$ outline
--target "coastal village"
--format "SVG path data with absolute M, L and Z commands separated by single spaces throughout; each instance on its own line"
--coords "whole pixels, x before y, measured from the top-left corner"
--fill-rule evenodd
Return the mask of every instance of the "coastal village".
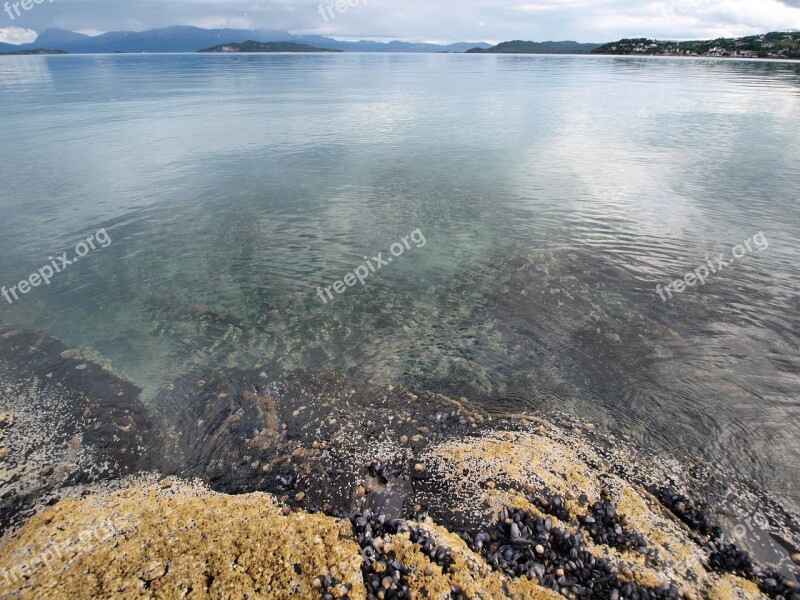
M 707 57 L 794 59 L 800 58 L 800 31 L 787 31 L 740 38 L 724 38 L 708 41 L 693 41 L 685 42 L 652 40 L 643 38 L 635 39 L 624 39 L 618 42 L 606 44 L 593 51 L 594 54 L 627 55 L 649 55 Z

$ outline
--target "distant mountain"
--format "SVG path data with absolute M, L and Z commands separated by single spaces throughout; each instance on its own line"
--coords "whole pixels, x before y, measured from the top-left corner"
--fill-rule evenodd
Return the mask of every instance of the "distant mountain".
M 94 36 L 88 36 L 75 32 L 53 29 L 43 32 L 34 43 L 20 45 L 0 44 L 0 52 L 12 52 L 47 47 L 57 47 L 74 54 L 127 52 L 132 53 L 159 53 L 192 52 L 220 45 L 250 41 L 261 42 L 291 42 L 308 44 L 321 49 L 338 50 L 353 52 L 460 52 L 473 47 L 489 48 L 489 44 L 460 43 L 445 45 L 401 42 L 397 41 L 385 43 L 369 41 L 347 42 L 316 35 L 296 36 L 285 31 L 269 30 L 205 29 L 186 26 L 178 26 L 139 32 L 116 31 Z
M 624 55 L 706 56 L 714 57 L 749 58 L 800 58 L 800 32 L 788 31 L 736 38 L 720 38 L 715 40 L 682 42 L 653 40 L 644 38 L 622 40 L 604 45 L 593 51 L 597 54 Z
M 555 42 L 551 41 L 543 42 L 534 42 L 528 41 L 516 40 L 514 41 L 504 42 L 492 47 L 485 49 L 477 48 L 473 48 L 466 51 L 468 53 L 497 53 L 520 54 L 584 54 L 589 53 L 601 46 L 601 44 L 585 43 L 580 43 L 573 41 L 563 41 Z
M 10 52 L 0 51 L 0 55 L 50 55 L 69 54 L 68 52 L 61 50 L 55 50 L 39 48 L 38 49 L 24 50 Z
M 320 47 L 336 49 L 353 52 L 395 52 L 412 53 L 463 52 L 473 47 L 488 48 L 492 45 L 485 43 L 475 43 L 463 42 L 446 45 L 441 45 L 425 43 L 417 43 L 397 41 L 381 42 L 362 40 L 355 42 L 342 41 L 315 35 L 306 35 L 304 36 L 297 36 L 297 40 Z
M 90 36 L 71 31 L 56 29 L 49 29 L 39 34 L 33 45 L 42 48 L 59 48 L 66 44 L 87 40 Z
M 200 50 L 197 52 L 208 53 L 267 53 L 290 52 L 341 52 L 341 50 L 327 49 L 318 48 L 307 44 L 292 42 L 265 42 L 265 43 L 249 40 L 244 42 L 219 45 L 211 48 Z

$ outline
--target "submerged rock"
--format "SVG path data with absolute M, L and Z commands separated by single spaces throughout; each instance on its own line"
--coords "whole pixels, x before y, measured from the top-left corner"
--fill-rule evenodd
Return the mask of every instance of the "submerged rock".
M 201 596 L 271 598 L 554 598 L 560 596 L 618 598 L 751 598 L 763 595 L 795 600 L 792 575 L 749 561 L 741 547 L 720 545 L 720 529 L 693 501 L 692 472 L 679 460 L 661 458 L 570 418 L 521 415 L 490 416 L 471 402 L 430 392 L 357 381 L 335 372 L 296 371 L 275 377 L 262 370 L 228 369 L 176 378 L 155 401 L 158 410 L 140 401 L 138 389 L 92 362 L 61 357 L 65 347 L 52 340 L 19 332 L 6 332 L 0 358 L 0 445 L 10 451 L 0 465 L 4 536 L 0 557 L 0 594 L 47 598 Z

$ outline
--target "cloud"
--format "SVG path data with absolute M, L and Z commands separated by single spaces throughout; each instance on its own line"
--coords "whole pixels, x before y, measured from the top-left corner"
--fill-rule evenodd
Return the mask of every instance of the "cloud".
M 11 27 L 7 28 L 0 28 L 0 43 L 19 44 L 27 43 L 34 40 L 36 37 L 36 32 L 32 30 L 15 27 Z
M 488 38 L 501 40 L 518 39 L 538 40 L 567 39 L 602 42 L 626 37 L 643 36 L 679 39 L 742 35 L 781 29 L 800 28 L 800 0 L 402 0 L 360 0 L 326 22 L 319 13 L 319 4 L 336 4 L 334 0 L 176 0 L 166 3 L 161 0 L 127 0 L 121 3 L 102 0 L 57 0 L 35 6 L 12 22 L 0 11 L 0 35 L 9 36 L 8 28 L 40 31 L 52 27 L 75 30 L 140 30 L 181 24 L 201 27 L 264 28 L 351 38 L 387 38 L 411 40 L 478 41 Z

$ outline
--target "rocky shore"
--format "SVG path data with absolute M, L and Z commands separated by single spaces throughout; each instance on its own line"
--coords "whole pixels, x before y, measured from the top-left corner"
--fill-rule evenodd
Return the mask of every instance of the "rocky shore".
M 230 369 L 175 380 L 152 402 L 142 402 L 139 390 L 84 353 L 41 335 L 0 327 L 0 512 L 4 536 L 0 542 L 0 598 L 81 598 L 85 597 L 340 598 L 798 598 L 796 517 L 731 476 L 727 479 L 744 514 L 731 516 L 715 509 L 714 499 L 721 491 L 707 465 L 658 456 L 600 428 L 560 415 L 490 415 L 466 399 L 370 382 L 356 382 L 338 373 L 301 371 L 282 374 Z

